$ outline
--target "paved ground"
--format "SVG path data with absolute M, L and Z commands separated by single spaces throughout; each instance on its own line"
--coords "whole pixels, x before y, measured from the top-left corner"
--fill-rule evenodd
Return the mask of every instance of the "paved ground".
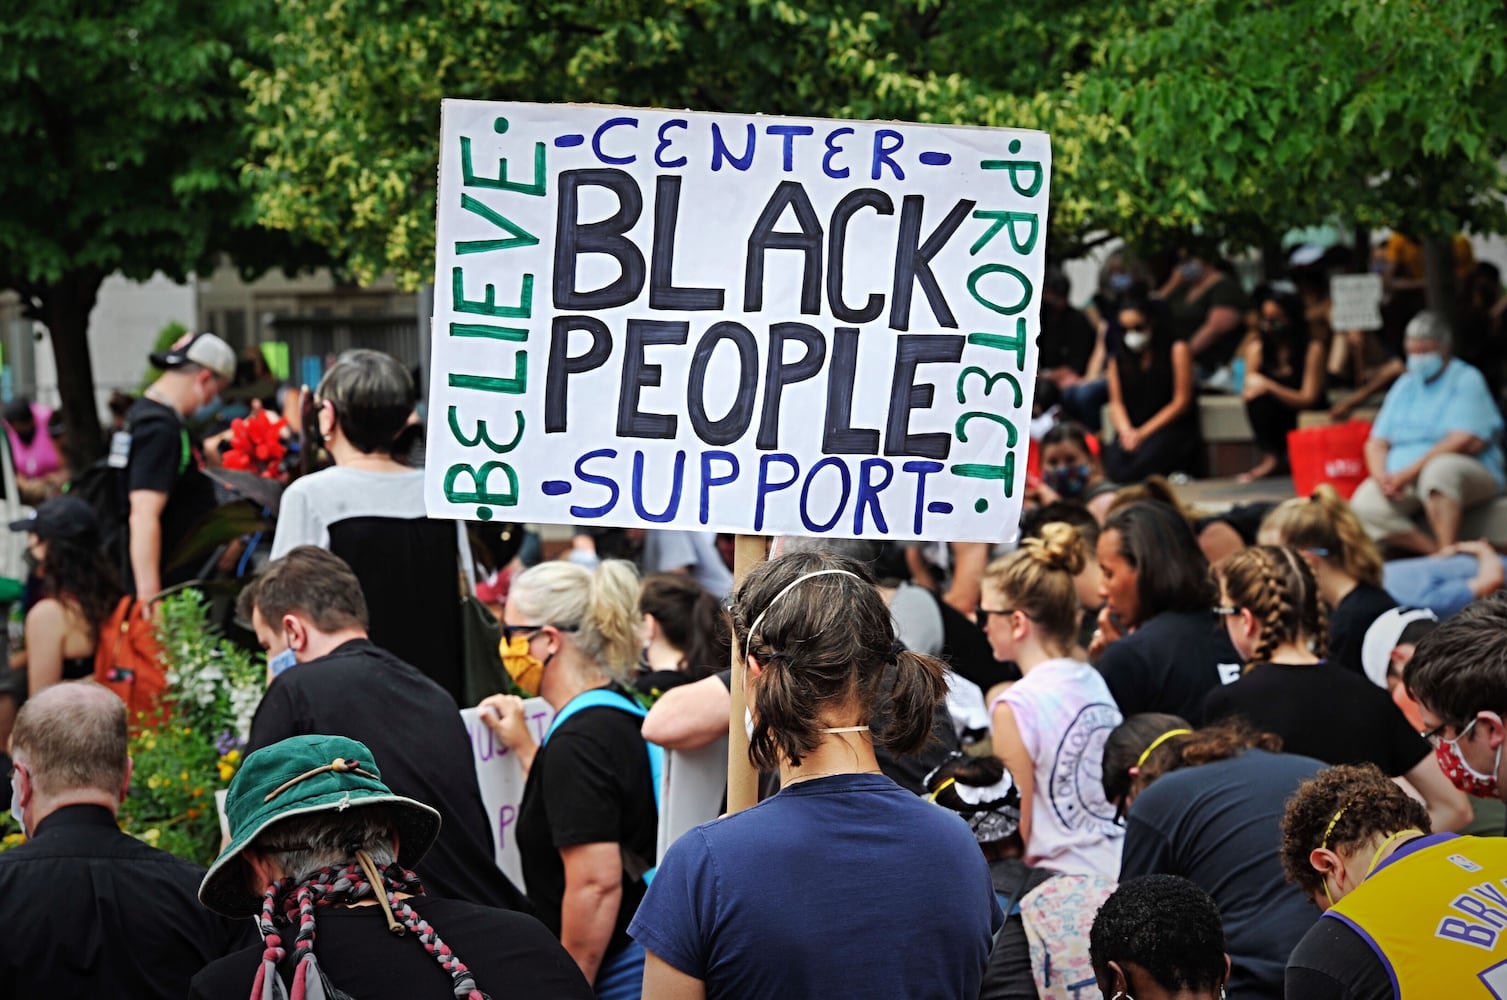
M 1238 504 L 1258 502 L 1277 502 L 1295 496 L 1292 478 L 1284 476 L 1264 479 L 1248 483 L 1240 483 L 1234 478 L 1208 479 L 1198 480 L 1176 487 L 1179 497 L 1188 505 L 1205 512 L 1216 513 Z

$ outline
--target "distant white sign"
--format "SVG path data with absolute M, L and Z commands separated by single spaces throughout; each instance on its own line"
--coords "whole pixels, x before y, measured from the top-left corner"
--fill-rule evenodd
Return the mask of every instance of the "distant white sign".
M 474 761 L 482 798 L 493 832 L 497 864 L 518 887 L 525 885 L 516 838 L 516 823 L 527 777 L 515 754 L 493 734 L 490 728 L 480 719 L 476 708 L 466 708 L 460 712 L 472 742 Z M 525 700 L 525 717 L 536 742 L 542 741 L 555 712 L 542 697 Z
M 1335 331 L 1354 330 L 1379 330 L 1383 326 L 1380 309 L 1383 293 L 1381 275 L 1372 274 L 1334 276 L 1329 283 L 1332 309 L 1331 326 Z
M 443 104 L 426 490 L 427 511 L 437 517 L 853 537 L 998 541 L 1014 536 L 1023 491 L 1037 353 L 1051 159 L 1050 138 L 1036 131 L 476 101 Z

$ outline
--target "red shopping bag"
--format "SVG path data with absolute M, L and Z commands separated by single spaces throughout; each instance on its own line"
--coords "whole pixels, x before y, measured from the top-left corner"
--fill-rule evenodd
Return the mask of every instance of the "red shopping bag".
M 1330 483 L 1342 497 L 1348 500 L 1367 475 L 1364 457 L 1364 445 L 1370 434 L 1371 424 L 1366 421 L 1353 420 L 1346 423 L 1298 429 L 1287 434 L 1289 457 L 1296 495 L 1307 496 L 1321 483 Z

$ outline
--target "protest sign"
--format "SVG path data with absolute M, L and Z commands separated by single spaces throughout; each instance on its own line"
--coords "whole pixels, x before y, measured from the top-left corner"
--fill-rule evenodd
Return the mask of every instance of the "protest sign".
M 503 742 L 497 738 L 480 718 L 476 708 L 466 708 L 460 712 L 471 740 L 477 776 L 482 798 L 493 832 L 497 864 L 517 886 L 524 886 L 521 862 L 515 835 L 518 808 L 523 796 L 526 775 L 517 758 Z M 524 702 L 525 719 L 536 742 L 542 741 L 555 712 L 543 698 L 531 698 Z
M 1330 282 L 1331 312 L 1331 328 L 1338 331 L 1351 330 L 1379 330 L 1382 326 L 1380 307 L 1383 295 L 1382 280 L 1380 274 L 1367 274 L 1334 276 Z
M 430 515 L 457 518 L 901 539 L 996 540 L 1014 537 L 1025 473 L 1050 175 L 1050 140 L 1032 131 L 448 100 L 443 109 L 426 491 Z
M 663 774 L 663 787 L 658 829 L 657 853 L 660 859 L 675 840 L 698 825 L 716 818 L 720 813 L 727 780 L 728 740 L 724 737 L 704 747 L 694 750 L 666 750 Z

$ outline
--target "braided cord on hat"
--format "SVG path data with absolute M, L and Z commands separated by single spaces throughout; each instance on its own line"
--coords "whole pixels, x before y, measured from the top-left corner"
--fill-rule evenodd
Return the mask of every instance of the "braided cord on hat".
M 258 922 L 265 941 L 263 960 L 253 985 L 251 1000 L 286 1000 L 289 996 L 276 969 L 286 955 L 278 925 L 297 925 L 293 948 L 296 961 L 291 1000 L 309 1000 L 324 996 L 323 977 L 314 954 L 316 910 L 321 907 L 351 903 L 377 895 L 361 863 L 355 862 L 343 866 L 323 868 L 298 885 L 285 877 L 267 888 Z M 387 911 L 405 930 L 410 930 L 451 979 L 452 991 L 457 1000 L 487 1000 L 467 966 L 446 945 L 432 926 L 405 901 L 397 899 L 397 892 L 423 893 L 418 875 L 393 863 L 379 873 Z

